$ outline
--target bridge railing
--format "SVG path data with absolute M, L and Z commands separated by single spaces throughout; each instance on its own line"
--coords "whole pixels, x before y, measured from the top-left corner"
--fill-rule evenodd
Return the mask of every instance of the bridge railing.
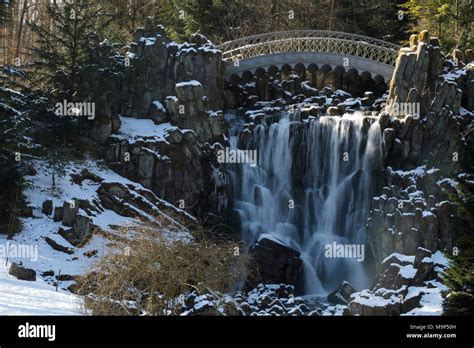
M 224 43 L 217 47 L 223 52 L 223 59 L 228 62 L 233 62 L 247 58 L 278 53 L 297 52 L 320 52 L 335 53 L 350 56 L 356 56 L 376 61 L 390 65 L 394 65 L 397 57 L 400 46 L 381 40 L 359 35 L 347 33 L 330 31 L 302 30 L 291 31 L 268 33 L 251 36 Z

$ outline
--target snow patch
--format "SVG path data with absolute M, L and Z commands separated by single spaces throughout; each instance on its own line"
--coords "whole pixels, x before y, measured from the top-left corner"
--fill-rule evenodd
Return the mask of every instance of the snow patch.
M 415 256 L 409 256 L 398 253 L 392 253 L 392 254 L 386 257 L 382 262 L 382 264 L 389 260 L 392 257 L 394 257 L 398 259 L 399 261 L 413 264 L 415 259 Z
M 0 315 L 80 315 L 80 297 L 60 289 L 56 293 L 55 287 L 40 279 L 34 282 L 19 280 L 8 274 L 8 268 L 5 264 L 5 259 L 0 258 Z
M 140 140 L 145 141 L 144 137 L 152 137 L 154 141 L 165 141 L 165 135 L 170 131 L 177 128 L 168 123 L 164 123 L 157 125 L 150 119 L 138 119 L 124 116 L 120 116 L 121 124 L 118 134 L 112 136 L 112 137 L 122 139 L 127 139 L 131 143 L 133 143 Z

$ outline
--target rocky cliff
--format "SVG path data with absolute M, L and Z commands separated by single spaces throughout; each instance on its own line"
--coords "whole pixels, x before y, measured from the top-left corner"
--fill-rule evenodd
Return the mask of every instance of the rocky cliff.
M 474 74 L 474 66 L 453 56 L 445 56 L 441 51 L 437 38 L 430 38 L 429 32 L 424 31 L 418 36 L 412 35 L 409 46 L 400 50 L 392 80 L 386 108 L 379 121 L 383 132 L 384 142 L 385 168 L 380 195 L 374 197 L 368 223 L 367 236 L 377 264 L 393 252 L 412 255 L 419 246 L 432 250 L 450 250 L 457 245 L 452 222 L 456 215 L 454 207 L 449 201 L 449 195 L 456 192 L 457 182 L 468 179 L 464 172 L 472 172 L 473 135 L 470 131 L 472 124 L 472 110 Z
M 176 96 L 175 85 L 184 81 L 197 80 L 203 85 L 203 93 L 206 97 L 206 106 L 210 109 L 222 109 L 223 77 L 223 64 L 221 52 L 209 41 L 202 35 L 196 34 L 191 37 L 190 43 L 179 44 L 168 39 L 162 26 L 155 26 L 149 17 L 144 28 L 140 28 L 135 31 L 129 52 L 124 61 L 126 68 L 123 80 L 121 99 L 121 111 L 123 115 L 140 118 L 151 118 L 157 111 L 153 103 L 158 101 L 163 104 L 167 96 Z
M 218 224 L 229 217 L 228 177 L 219 169 L 213 149 L 215 141 L 225 145 L 226 129 L 222 111 L 224 67 L 220 51 L 201 34 L 192 35 L 189 43 L 178 44 L 167 37 L 163 27 L 155 26 L 149 17 L 144 27 L 136 30 L 128 54 L 116 58 L 122 65 L 120 73 L 109 78 L 105 84 L 111 91 L 109 119 L 117 121 L 117 127 L 112 126 L 99 137 L 106 146 L 106 159 L 115 170 L 128 178 L 139 182 L 162 198 L 187 210 L 210 224 Z M 150 134 L 146 137 L 142 137 L 139 130 L 134 134 L 123 137 L 125 127 L 120 128 L 121 117 L 151 120 L 157 125 L 164 125 L 162 134 Z
M 440 251 L 455 255 L 459 252 L 458 237 L 455 220 L 460 218 L 458 209 L 451 201 L 451 197 L 457 193 L 459 183 L 472 180 L 472 158 L 474 146 L 472 131 L 474 68 L 471 52 L 462 55 L 458 49 L 447 55 L 442 54 L 438 40 L 425 31 L 410 38 L 410 46 L 400 50 L 390 88 L 386 107 L 379 120 L 383 132 L 384 144 L 385 167 L 380 184 L 381 188 L 373 199 L 367 223 L 368 244 L 375 260 L 376 274 L 371 288 L 351 295 L 350 306 L 352 313 L 363 315 L 397 315 L 401 313 L 418 314 L 420 307 L 437 302 L 435 292 L 444 289 L 439 274 L 448 266 Z

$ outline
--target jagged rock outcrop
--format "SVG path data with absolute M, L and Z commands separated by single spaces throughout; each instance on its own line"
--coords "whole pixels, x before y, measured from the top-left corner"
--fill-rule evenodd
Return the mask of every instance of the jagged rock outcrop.
M 198 96 L 188 96 L 184 87 L 181 94 L 183 105 L 180 115 L 189 121 L 199 135 L 203 129 L 210 129 L 216 137 L 224 132 L 220 131 L 219 122 L 205 114 L 210 110 L 221 110 L 223 102 L 224 65 L 221 52 L 208 40 L 199 33 L 192 36 L 189 43 L 180 44 L 170 41 L 161 25 L 154 26 L 152 19 L 148 17 L 144 28 L 140 28 L 135 31 L 129 52 L 124 56 L 118 53 L 115 46 L 106 40 L 102 41 L 96 35 L 92 39 L 96 45 L 94 60 L 82 73 L 80 83 L 84 90 L 78 98 L 95 105 L 95 115 L 92 119 L 80 118 L 82 133 L 91 139 L 101 144 L 105 143 L 108 137 L 120 129 L 120 115 L 138 118 L 149 118 L 158 124 L 172 119 L 176 120 L 174 109 L 166 109 L 165 104 L 166 98 L 170 96 L 177 97 L 181 90 L 179 83 L 197 81 L 202 85 Z M 205 137 L 200 140 L 212 141 L 214 137 Z
M 401 103 L 421 103 L 421 115 L 429 111 L 440 112 L 442 107 L 446 106 L 458 111 L 460 104 L 462 91 L 457 89 L 456 85 L 450 84 L 443 80 L 438 79 L 443 70 L 444 56 L 439 46 L 439 41 L 435 38 L 430 38 L 428 31 L 423 31 L 417 36 L 413 35 L 410 39 L 410 47 L 405 47 L 400 49 L 392 79 L 390 83 L 389 94 L 386 110 L 391 113 L 399 116 L 403 116 L 409 114 L 399 108 Z
M 165 33 L 164 29 L 161 25 L 155 26 L 151 18 L 147 18 L 145 28 L 140 28 L 135 31 L 132 44 L 126 60 L 126 67 L 122 86 L 121 111 L 123 115 L 139 118 L 150 118 L 156 111 L 153 106 L 153 102 L 157 101 L 163 104 L 167 96 L 176 96 L 175 87 L 176 83 L 194 80 L 199 81 L 203 87 L 203 94 L 207 96 L 206 106 L 214 111 L 222 108 L 223 75 L 224 69 L 221 52 L 209 41 L 204 36 L 197 34 L 191 38 L 191 43 L 178 44 L 169 40 Z
M 468 162 L 472 153 L 472 134 L 468 140 L 461 134 L 469 128 L 469 121 L 465 118 L 460 117 L 463 106 L 468 112 L 473 112 L 474 87 L 473 89 L 474 64 L 466 64 L 461 61 L 455 64 L 441 53 L 437 38 L 429 38 L 427 31 L 420 33 L 419 37 L 411 36 L 411 46 L 400 50 L 390 87 L 386 108 L 387 113 L 393 117 L 382 127 L 385 132 L 387 165 L 397 168 L 410 169 L 417 166 L 426 165 L 438 168 L 446 175 L 459 174 L 463 162 Z
M 442 177 L 439 170 L 434 169 L 428 170 L 422 167 L 409 172 L 397 171 L 388 168 L 387 175 L 388 186 L 384 187 L 381 195 L 373 198 L 372 205 L 367 222 L 367 237 L 369 245 L 377 264 L 391 253 L 396 252 L 413 256 L 419 246 L 432 250 L 445 249 L 451 250 L 454 246 L 455 235 L 453 227 L 453 223 L 457 213 L 455 205 L 448 200 L 449 194 L 456 192 L 456 182 Z
M 111 137 L 108 141 L 106 158 L 112 168 L 122 175 L 140 183 L 152 191 L 159 197 L 189 212 L 195 216 L 204 219 L 211 225 L 216 225 L 221 221 L 229 218 L 231 206 L 230 201 L 230 183 L 228 175 L 224 172 L 219 170 L 215 154 L 209 144 L 202 144 L 198 142 L 196 133 L 190 130 L 184 132 L 177 128 L 172 128 L 166 134 L 164 139 L 158 139 L 154 137 L 143 137 L 135 141 L 131 141 L 117 137 Z M 130 159 L 126 160 L 128 154 Z
M 449 250 L 454 247 L 455 234 L 451 224 L 457 213 L 453 204 L 449 202 L 449 194 L 456 193 L 456 182 L 463 171 L 468 171 L 473 159 L 474 148 L 473 133 L 468 131 L 472 125 L 469 115 L 472 115 L 472 81 L 474 64 L 466 64 L 460 60 L 456 65 L 441 52 L 437 38 L 429 38 L 428 32 L 422 32 L 418 37 L 412 36 L 409 47 L 401 49 L 391 83 L 386 108 L 379 121 L 383 133 L 386 174 L 378 195 L 373 200 L 367 224 L 368 241 L 377 264 L 388 255 L 394 252 L 413 255 L 419 246 L 432 250 L 445 249 Z
M 82 87 L 75 98 L 80 101 L 89 103 L 94 105 L 94 115 L 86 117 L 79 117 L 80 132 L 97 143 L 102 144 L 106 141 L 107 137 L 117 131 L 120 127 L 120 91 L 122 83 L 122 77 L 124 70 L 123 58 L 116 51 L 115 46 L 107 40 L 101 40 L 98 35 L 94 35 L 91 39 L 95 47 L 92 61 L 82 68 L 81 74 L 77 74 L 79 79 L 78 84 Z
M 139 182 L 152 191 L 158 196 L 179 206 L 200 218 L 206 218 L 211 225 L 222 220 L 218 216 L 228 216 L 226 179 L 224 173 L 219 170 L 212 149 L 215 142 L 226 143 L 226 129 L 222 109 L 222 100 L 224 67 L 221 52 L 201 34 L 197 33 L 190 38 L 190 43 L 178 44 L 169 40 L 162 25 L 155 26 L 152 20 L 148 18 L 144 27 L 136 30 L 127 56 L 119 58 L 123 66 L 123 73 L 119 74 L 119 86 L 113 96 L 117 95 L 117 111 L 124 116 L 142 119 L 151 119 L 156 125 L 171 124 L 166 133 L 159 137 L 147 136 L 134 141 L 113 135 L 104 142 L 106 147 L 106 158 L 112 168 L 128 178 Z M 116 133 L 122 132 L 120 127 Z
M 224 120 L 224 116 L 222 112 L 206 112 L 205 105 L 207 99 L 204 95 L 204 90 L 202 84 L 197 81 L 191 81 L 189 82 L 176 83 L 176 96 L 167 97 L 166 102 L 167 109 L 169 110 L 171 124 L 183 129 L 191 129 L 196 133 L 198 141 L 202 143 L 206 142 L 213 143 L 217 141 L 225 143 L 223 136 L 226 132 Z
M 102 183 L 97 191 L 101 203 L 104 208 L 109 209 L 122 216 L 133 217 L 137 217 L 143 220 L 154 220 L 159 217 L 176 216 L 185 224 L 195 224 L 196 222 L 192 216 L 162 200 L 150 191 L 127 185 L 120 183 Z

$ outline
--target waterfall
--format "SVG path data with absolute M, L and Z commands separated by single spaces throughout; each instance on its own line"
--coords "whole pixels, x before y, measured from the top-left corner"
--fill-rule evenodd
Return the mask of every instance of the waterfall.
M 362 263 L 353 258 L 330 258 L 325 256 L 325 248 L 329 245 L 365 244 L 365 224 L 371 198 L 372 172 L 381 152 L 381 137 L 379 125 L 374 118 L 356 114 L 333 117 L 328 116 L 301 121 L 295 121 L 284 113 L 278 123 L 255 125 L 247 145 L 239 143 L 238 136 L 240 127 L 236 127 L 230 141 L 231 147 L 237 148 L 250 147 L 257 150 L 258 165 L 253 167 L 247 164 L 235 166 L 232 174 L 235 197 L 234 205 L 240 217 L 242 236 L 247 245 L 252 245 L 262 233 L 273 235 L 301 253 L 304 273 L 304 291 L 308 294 L 322 294 L 335 289 L 344 279 L 361 288 L 368 285 Z

